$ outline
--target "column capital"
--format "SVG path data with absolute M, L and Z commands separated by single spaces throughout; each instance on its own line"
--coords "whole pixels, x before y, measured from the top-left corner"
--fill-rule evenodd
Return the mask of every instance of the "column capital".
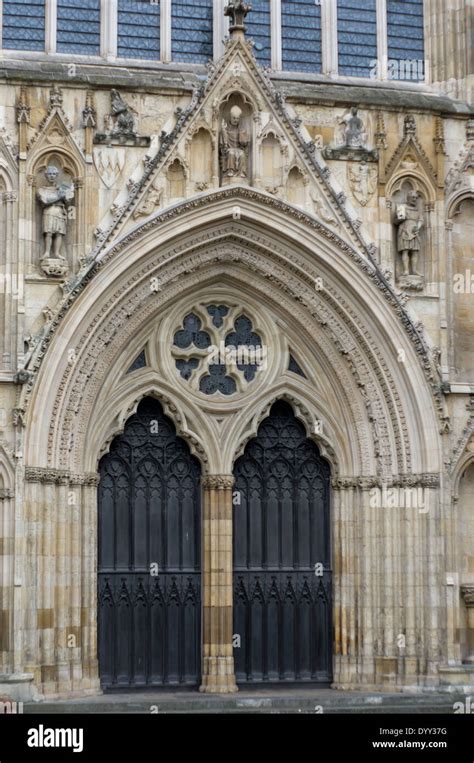
M 461 593 L 463 597 L 465 604 L 467 608 L 474 608 L 474 583 L 470 584 L 461 584 Z
M 230 489 L 234 486 L 235 480 L 234 475 L 204 475 L 202 478 L 202 486 L 209 489 L 220 490 Z

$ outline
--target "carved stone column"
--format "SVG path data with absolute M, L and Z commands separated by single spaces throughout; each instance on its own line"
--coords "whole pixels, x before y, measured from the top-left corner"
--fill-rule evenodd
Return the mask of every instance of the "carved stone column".
M 467 611 L 467 642 L 468 656 L 462 661 L 465 663 L 474 665 L 474 584 L 465 584 L 461 586 L 461 591 Z
M 201 692 L 218 693 L 236 692 L 232 638 L 233 612 L 233 569 L 232 546 L 232 489 L 235 481 L 233 475 L 213 475 L 203 477 L 203 663 Z

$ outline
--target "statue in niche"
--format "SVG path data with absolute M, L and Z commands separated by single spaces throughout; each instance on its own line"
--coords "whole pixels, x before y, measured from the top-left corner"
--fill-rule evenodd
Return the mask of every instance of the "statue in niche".
M 400 203 L 396 205 L 395 223 L 398 229 L 397 234 L 397 251 L 401 255 L 403 268 L 402 277 L 406 280 L 418 281 L 423 276 L 417 271 L 419 255 L 421 248 L 420 232 L 424 226 L 423 213 L 420 211 L 419 204 L 420 197 L 417 191 L 412 190 L 408 191 L 405 203 Z
M 356 107 L 352 107 L 349 113 L 344 116 L 341 122 L 344 126 L 344 145 L 349 148 L 365 148 L 366 144 L 367 136 L 362 119 L 358 115 L 358 110 Z
M 220 154 L 222 175 L 224 183 L 238 182 L 243 180 L 246 181 L 248 173 L 248 151 L 250 140 L 248 131 L 243 128 L 242 123 L 242 110 L 238 105 L 234 105 L 230 110 L 230 118 L 228 124 L 224 118 L 222 121 L 220 139 Z
M 45 248 L 41 260 L 42 269 L 47 275 L 60 276 L 64 275 L 68 268 L 66 260 L 61 253 L 63 240 L 67 232 L 68 218 L 68 209 L 72 206 L 74 199 L 74 185 L 58 182 L 59 170 L 55 165 L 50 164 L 46 167 L 45 177 L 48 184 L 38 189 L 37 196 L 43 208 L 42 227 Z

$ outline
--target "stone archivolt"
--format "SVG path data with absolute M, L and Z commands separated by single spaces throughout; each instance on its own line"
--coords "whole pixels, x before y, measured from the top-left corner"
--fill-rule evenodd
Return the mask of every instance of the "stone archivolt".
M 334 274 L 328 275 L 324 293 L 319 295 L 314 285 L 322 270 L 310 265 L 301 255 L 276 241 L 270 241 L 262 231 L 256 238 L 243 224 L 234 223 L 240 242 L 240 246 L 213 248 L 207 232 L 200 241 L 196 236 L 185 243 L 181 255 L 175 242 L 167 253 L 162 245 L 159 257 L 150 258 L 141 272 L 135 270 L 132 280 L 125 280 L 122 287 L 102 303 L 101 315 L 97 315 L 81 340 L 75 339 L 78 362 L 67 367 L 59 388 L 51 419 L 50 460 L 60 453 L 63 464 L 70 463 L 72 452 L 76 470 L 81 459 L 76 444 L 83 440 L 94 393 L 87 390 L 100 388 L 102 375 L 99 367 L 108 368 L 118 350 L 117 341 L 126 342 L 139 325 L 154 321 L 159 313 L 156 296 L 150 290 L 150 277 L 156 274 L 160 280 L 160 309 L 166 304 L 176 304 L 179 291 L 187 280 L 197 285 L 207 278 L 206 269 L 218 266 L 231 277 L 239 272 L 239 261 L 259 275 L 269 284 L 278 286 L 278 294 L 287 293 L 292 301 L 302 304 L 304 321 L 313 337 L 328 335 L 331 347 L 324 351 L 341 359 L 330 361 L 340 375 L 344 366 L 348 369 L 351 386 L 355 384 L 355 399 L 365 412 L 356 416 L 360 419 L 368 416 L 372 429 L 366 440 L 378 443 L 378 451 L 375 455 L 381 473 L 397 473 L 411 467 L 410 447 L 400 399 L 393 391 L 407 384 L 390 380 L 390 372 L 371 331 L 361 324 L 354 335 L 354 327 L 360 320 L 360 308 L 350 309 L 348 298 L 340 288 L 335 289 Z M 216 237 L 232 235 L 228 225 L 214 233 Z M 97 287 L 114 260 L 97 274 Z M 62 444 L 54 444 L 58 431 L 62 431 Z M 366 460 L 375 456 L 366 444 Z M 55 411 L 62 411 L 63 423 L 59 423 Z M 96 349 L 92 351 L 89 337 L 94 337 Z M 363 442 L 365 438 L 360 433 L 353 439 Z M 373 474 L 373 465 L 367 464 L 366 469 Z M 65 412 L 65 389 L 69 398 Z M 294 312 L 294 307 L 289 306 L 288 313 Z

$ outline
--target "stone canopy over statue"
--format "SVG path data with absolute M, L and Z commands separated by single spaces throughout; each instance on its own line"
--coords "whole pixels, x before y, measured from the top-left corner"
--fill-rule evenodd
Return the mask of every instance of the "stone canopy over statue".
M 222 185 L 233 183 L 244 183 L 248 182 L 248 159 L 250 139 L 248 132 L 243 124 L 243 112 L 239 105 L 234 104 L 230 109 L 228 122 L 225 118 L 222 119 L 219 145 L 222 180 Z
M 43 208 L 42 219 L 42 230 L 44 241 L 44 251 L 41 257 L 41 267 L 46 274 L 52 276 L 61 276 L 67 274 L 68 266 L 65 257 L 61 254 L 64 238 L 67 232 L 69 214 L 68 209 L 73 205 L 75 192 L 72 184 L 58 182 L 59 170 L 55 165 L 50 164 L 46 167 L 45 174 L 47 185 L 39 188 L 37 192 L 38 199 Z
M 405 286 L 412 287 L 422 286 L 423 277 L 418 271 L 418 262 L 421 249 L 420 233 L 424 225 L 423 214 L 420 210 L 419 205 L 420 198 L 418 192 L 412 190 L 407 193 L 406 202 L 396 204 L 395 221 L 397 228 L 397 250 L 402 260 L 402 269 L 401 280 Z

